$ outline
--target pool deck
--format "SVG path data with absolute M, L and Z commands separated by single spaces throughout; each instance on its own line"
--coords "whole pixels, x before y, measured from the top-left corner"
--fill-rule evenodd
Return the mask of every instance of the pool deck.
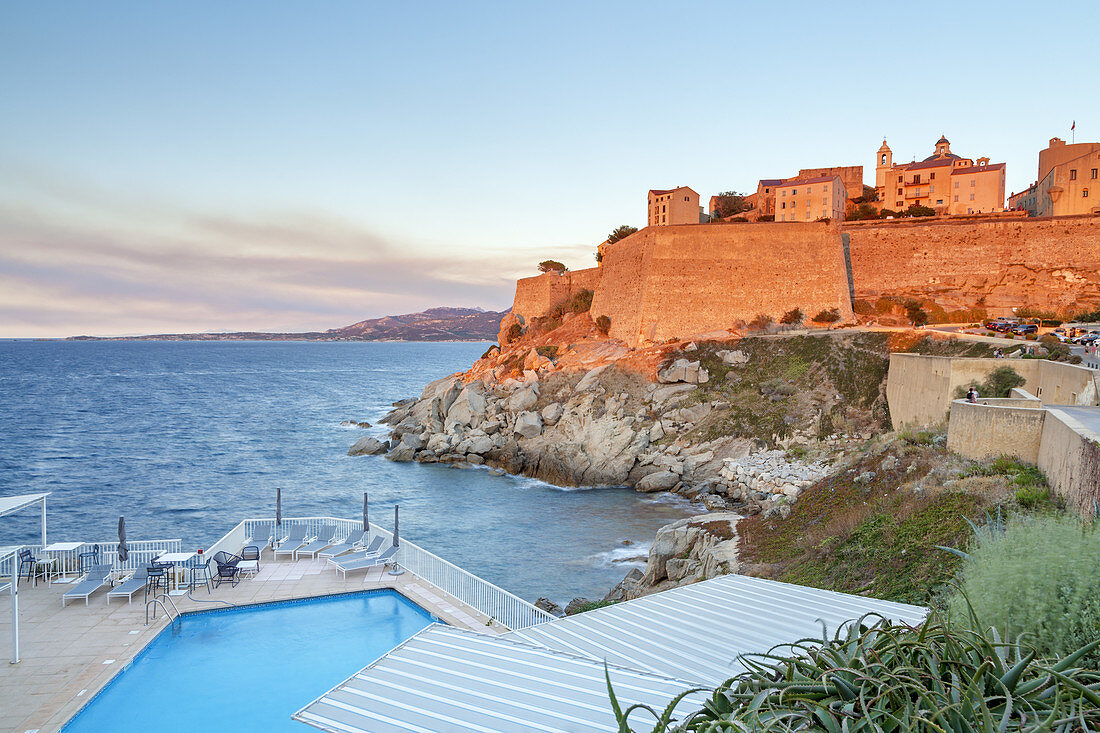
M 107 605 L 105 588 L 93 595 L 88 606 L 77 600 L 62 608 L 61 597 L 72 585 L 55 584 L 51 587 L 40 581 L 37 586 L 23 581 L 19 589 L 21 663 L 10 664 L 11 623 L 6 601 L 0 619 L 0 645 L 7 658 L 0 663 L 0 731 L 52 733 L 57 730 L 109 681 L 169 623 L 164 613 L 146 628 L 144 593 L 135 593 L 132 605 L 115 598 Z M 381 567 L 348 574 L 345 580 L 323 560 L 273 561 L 265 551 L 260 571 L 253 579 L 243 578 L 235 588 L 225 583 L 208 594 L 202 586 L 193 593 L 194 601 L 185 595 L 171 597 L 180 612 L 226 608 L 216 600 L 243 605 L 385 588 L 393 589 L 450 625 L 485 632 L 505 632 L 499 624 L 487 625 L 489 618 L 409 572 L 394 577 Z

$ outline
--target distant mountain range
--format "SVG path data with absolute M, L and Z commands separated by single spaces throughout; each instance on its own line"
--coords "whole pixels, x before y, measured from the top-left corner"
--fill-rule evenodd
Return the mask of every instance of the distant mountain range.
M 176 341 L 259 340 L 282 341 L 496 341 L 501 320 L 508 311 L 495 312 L 478 309 L 439 307 L 416 313 L 370 319 L 346 326 L 321 332 L 285 333 L 257 332 L 160 334 L 138 336 L 114 337 L 74 336 L 68 340 L 155 340 Z

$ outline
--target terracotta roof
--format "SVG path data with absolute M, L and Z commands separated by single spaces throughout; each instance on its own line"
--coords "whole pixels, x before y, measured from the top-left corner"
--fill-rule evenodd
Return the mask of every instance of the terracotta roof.
M 904 167 L 905 170 L 919 170 L 931 168 L 946 167 L 951 167 L 953 164 L 953 160 L 960 156 L 953 156 L 953 158 L 936 158 L 910 164 Z
M 949 144 L 949 142 L 945 136 L 941 134 L 941 137 L 937 142 L 936 144 Z
M 783 184 L 783 179 L 762 179 L 759 181 L 759 185 L 768 186 L 777 186 Z
M 950 160 L 959 159 L 962 157 L 953 153 L 949 153 L 943 154 L 936 153 L 924 159 L 924 161 L 943 160 Z
M 988 164 L 984 166 L 974 166 L 963 168 L 958 168 L 953 171 L 951 175 L 962 175 L 1000 170 L 1005 169 L 1005 163 L 1001 163 L 997 164 Z
M 652 189 L 648 192 L 653 195 L 664 195 L 668 194 L 673 193 L 680 190 L 690 190 L 695 193 L 690 187 L 685 186 L 681 186 L 673 189 L 661 190 Z

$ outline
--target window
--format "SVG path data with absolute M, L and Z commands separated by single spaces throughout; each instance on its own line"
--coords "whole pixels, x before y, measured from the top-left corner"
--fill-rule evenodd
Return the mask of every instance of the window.
M 975 194 L 971 193 L 973 194 L 970 194 L 970 200 L 973 201 L 975 200 Z
M 667 207 L 666 205 L 662 205 L 662 213 L 665 213 L 667 209 Z
M 1098 177 L 1098 170 L 1097 168 L 1093 168 L 1092 170 L 1091 168 L 1091 173 L 1090 178 L 1093 179 L 1097 179 Z
M 770 192 L 770 189 L 766 188 L 765 187 L 765 192 L 766 194 Z
M 959 198 L 958 195 L 955 195 L 953 199 L 955 201 L 953 202 L 958 202 Z
M 899 208 L 903 206 L 903 202 L 901 201 L 896 201 L 895 206 Z
M 957 188 L 959 187 L 959 181 L 955 181 L 954 183 L 954 187 Z
M 887 157 L 885 153 L 881 155 L 881 165 L 886 165 L 886 159 Z
M 934 180 L 935 178 L 935 174 L 934 172 L 930 172 L 929 176 L 929 180 Z
M 899 188 L 897 191 L 897 195 L 899 196 L 903 195 L 903 189 Z
M 938 205 L 942 205 L 944 203 L 943 199 L 938 199 L 937 202 Z
M 785 209 L 786 208 L 786 204 L 785 202 L 781 202 L 781 209 Z
M 1087 198 L 1089 194 L 1088 190 L 1089 189 L 1086 188 L 1082 189 L 1082 196 L 1083 198 Z
M 970 179 L 970 187 L 975 187 L 976 185 L 976 180 L 974 179 Z
M 913 182 L 914 184 L 918 184 L 921 182 L 919 173 L 918 175 L 914 175 Z
M 797 188 L 793 189 L 792 188 L 791 194 L 792 196 L 797 195 Z
M 1077 170 L 1075 169 L 1071 169 L 1070 172 L 1070 180 L 1076 180 L 1077 178 Z
M 689 201 L 689 197 L 687 196 L 685 196 L 684 199 L 685 202 Z
M 933 185 L 929 187 L 929 193 L 931 194 L 935 192 L 935 186 Z

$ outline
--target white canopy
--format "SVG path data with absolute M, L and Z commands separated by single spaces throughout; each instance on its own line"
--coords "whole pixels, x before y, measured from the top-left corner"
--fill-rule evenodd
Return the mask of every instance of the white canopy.
M 44 548 L 47 544 L 46 525 L 46 511 L 45 498 L 51 494 L 47 493 L 7 496 L 0 496 L 0 516 L 4 516 L 37 504 L 41 505 L 41 543 Z

